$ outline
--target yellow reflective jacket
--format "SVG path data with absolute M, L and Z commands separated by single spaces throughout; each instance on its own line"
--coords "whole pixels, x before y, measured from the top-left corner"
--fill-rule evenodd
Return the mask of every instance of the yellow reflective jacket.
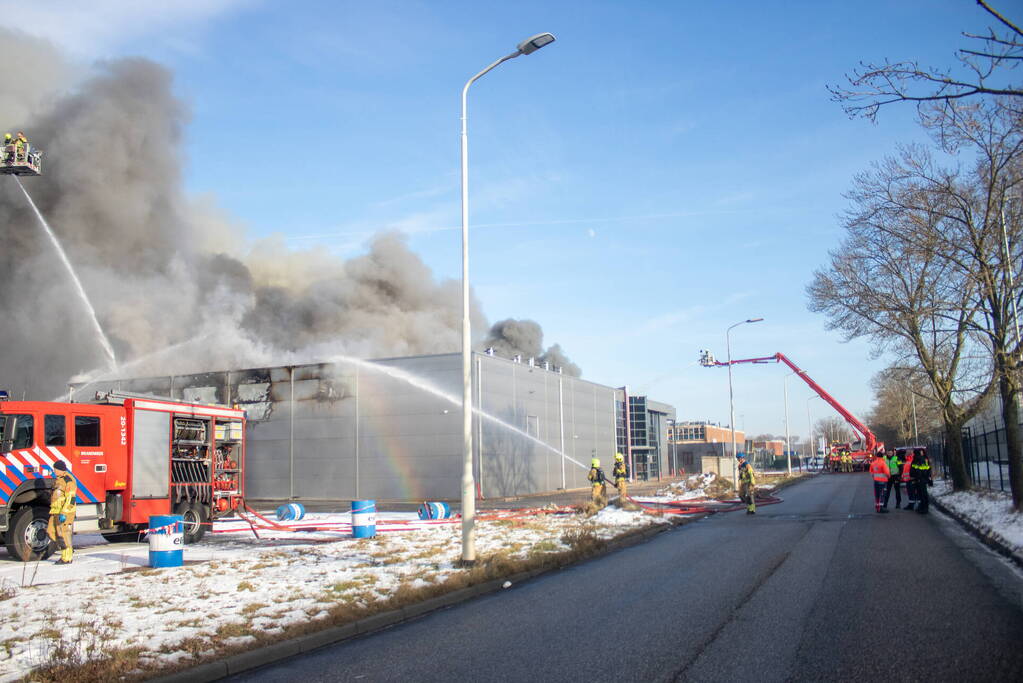
M 628 471 L 627 467 L 624 462 L 616 462 L 613 469 L 612 473 L 615 480 L 624 479 L 628 477 Z
M 62 474 L 56 477 L 56 486 L 53 490 L 51 497 L 50 514 L 68 514 L 75 510 L 77 488 L 75 480 L 70 475 Z
M 748 462 L 740 465 L 739 474 L 740 483 L 752 486 L 755 486 L 756 481 L 754 471 L 751 465 Z

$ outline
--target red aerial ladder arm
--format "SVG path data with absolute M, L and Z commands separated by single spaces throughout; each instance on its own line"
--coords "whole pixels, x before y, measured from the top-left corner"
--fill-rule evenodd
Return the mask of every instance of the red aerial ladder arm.
M 756 358 L 732 360 L 730 364 L 782 362 L 803 380 L 826 402 L 840 414 L 847 423 L 860 433 L 864 441 L 864 450 L 869 454 L 873 454 L 878 445 L 875 435 L 854 415 L 846 409 L 803 370 L 797 366 L 780 352 L 772 356 Z M 729 362 L 720 362 L 714 359 L 708 352 L 704 352 L 701 361 L 704 366 L 728 366 Z

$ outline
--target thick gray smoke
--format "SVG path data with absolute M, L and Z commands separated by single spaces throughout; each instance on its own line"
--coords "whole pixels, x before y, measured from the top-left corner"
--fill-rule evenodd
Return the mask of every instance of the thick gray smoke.
M 82 80 L 47 44 L 0 29 L 0 54 L 7 76 L 0 81 L 0 125 L 25 130 L 33 144 L 44 150 L 44 176 L 23 181 L 63 244 L 119 357 L 122 375 L 152 375 L 326 360 L 337 354 L 374 357 L 453 352 L 460 348 L 461 303 L 459 282 L 437 280 L 397 233 L 375 237 L 365 255 L 345 261 L 316 250 L 290 251 L 277 239 L 247 245 L 237 227 L 209 203 L 187 199 L 181 187 L 181 142 L 188 114 L 171 92 L 171 75 L 162 67 L 140 58 L 106 62 Z M 0 222 L 4 234 L 0 257 L 0 386 L 45 400 L 59 394 L 71 378 L 95 378 L 106 362 L 69 280 L 12 179 L 0 177 Z M 473 301 L 473 328 L 486 330 L 486 320 Z
M 486 339 L 478 347 L 482 349 L 493 348 L 496 355 L 507 358 L 512 358 L 517 355 L 525 361 L 532 357 L 540 364 L 547 362 L 553 367 L 561 368 L 565 374 L 578 377 L 582 374 L 580 368 L 569 360 L 557 343 L 543 350 L 543 331 L 539 324 L 531 320 L 506 319 L 495 323 L 491 328 Z

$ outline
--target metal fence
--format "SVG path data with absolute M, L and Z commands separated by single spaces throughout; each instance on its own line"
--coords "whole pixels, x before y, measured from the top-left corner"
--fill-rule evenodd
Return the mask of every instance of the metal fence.
M 975 487 L 1001 491 L 1009 490 L 1007 441 L 1004 428 L 992 424 L 990 428 L 982 432 L 977 431 L 969 427 L 964 428 L 962 434 L 962 445 L 964 461 Z M 944 476 L 949 476 L 949 468 L 945 454 L 945 443 L 941 441 L 927 444 L 928 454 L 933 462 L 939 465 Z

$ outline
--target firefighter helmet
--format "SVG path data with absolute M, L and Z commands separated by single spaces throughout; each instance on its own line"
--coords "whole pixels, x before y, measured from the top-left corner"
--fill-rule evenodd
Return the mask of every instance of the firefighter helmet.
M 616 453 L 615 455 L 615 459 L 617 462 L 621 462 L 624 460 L 624 456 L 620 453 Z
M 600 467 L 600 460 L 597 458 L 592 458 L 591 463 L 591 467 Z

